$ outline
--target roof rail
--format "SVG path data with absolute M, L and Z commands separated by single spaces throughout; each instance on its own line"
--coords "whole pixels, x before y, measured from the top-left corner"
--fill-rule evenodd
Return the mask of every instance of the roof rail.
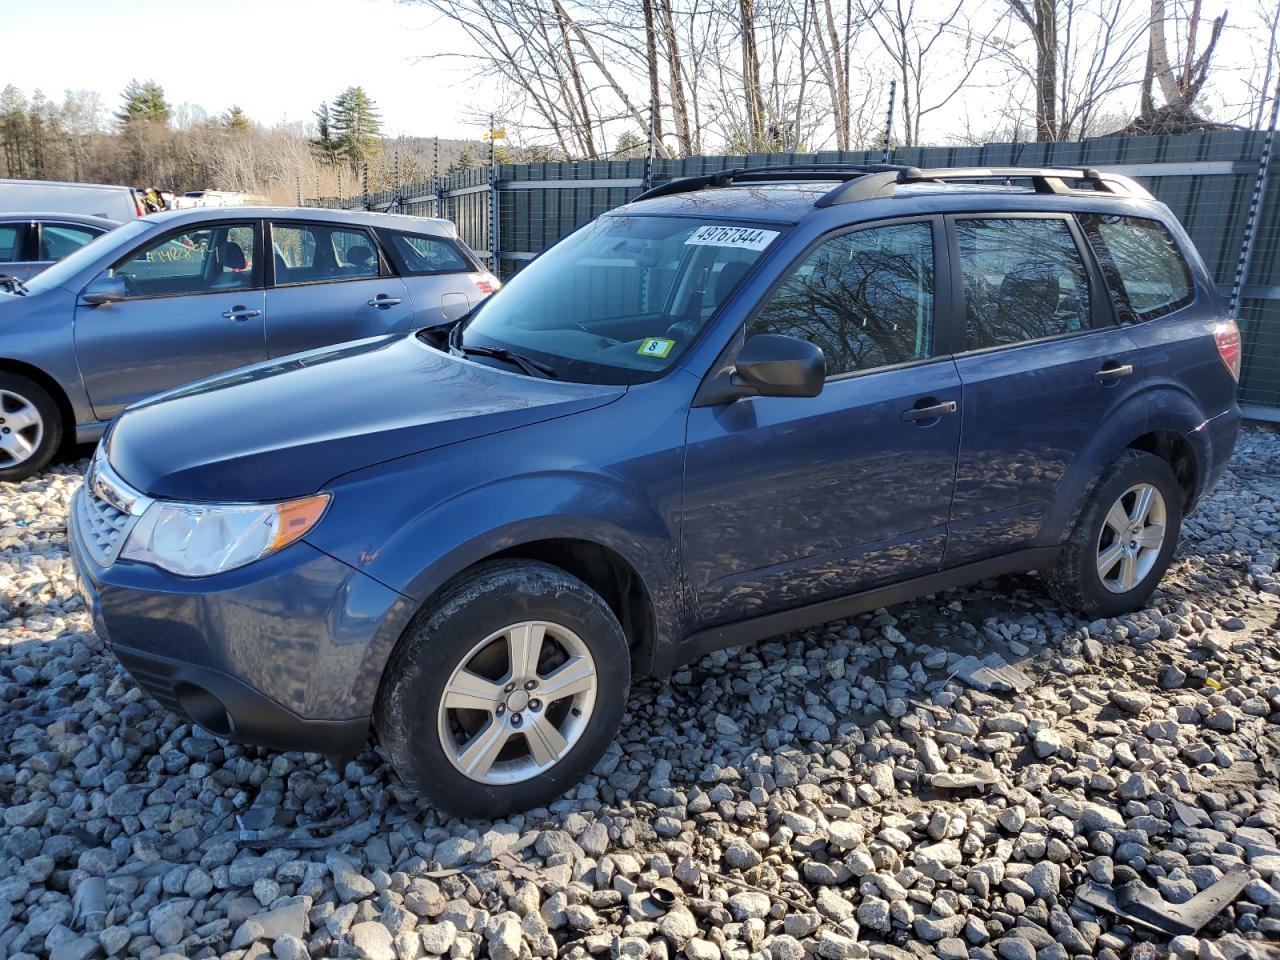
M 816 163 L 728 169 L 703 175 L 670 180 L 643 192 L 633 202 L 701 190 L 710 187 L 726 187 L 735 183 L 770 182 L 794 180 L 841 181 L 840 185 L 824 194 L 814 204 L 819 208 L 858 201 L 892 197 L 898 185 L 970 180 L 999 180 L 1030 179 L 1036 193 L 1069 194 L 1081 192 L 1068 185 L 1071 181 L 1089 182 L 1094 192 L 1148 199 L 1152 195 L 1130 178 L 1092 168 L 968 167 L 921 169 L 915 166 L 891 164 L 824 164 Z
M 814 163 L 728 169 L 697 176 L 674 179 L 658 185 L 639 195 L 633 202 L 700 190 L 709 187 L 725 187 L 733 183 L 788 181 L 828 181 L 835 180 L 848 181 L 872 174 L 901 173 L 910 176 L 919 173 L 916 167 L 891 164 L 828 164 Z
M 958 180 L 995 180 L 1030 179 L 1037 193 L 1069 194 L 1077 192 L 1066 181 L 1081 181 L 1090 183 L 1093 189 L 1119 196 L 1150 197 L 1149 192 L 1130 178 L 1089 167 L 1079 168 L 999 167 L 928 168 L 918 171 L 918 175 L 899 182 L 944 182 Z

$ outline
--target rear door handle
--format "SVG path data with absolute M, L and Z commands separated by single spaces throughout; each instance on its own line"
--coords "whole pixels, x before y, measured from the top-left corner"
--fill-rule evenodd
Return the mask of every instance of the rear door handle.
M 1133 373 L 1133 366 L 1129 364 L 1108 363 L 1094 375 L 1094 381 L 1101 383 L 1107 383 L 1112 382 L 1129 375 Z
M 937 402 L 923 406 L 918 405 L 903 412 L 902 421 L 920 421 L 936 419 L 944 415 L 954 413 L 958 407 L 956 400 Z M 925 398 L 921 403 L 927 403 L 935 398 Z
M 225 319 L 243 321 L 260 315 L 260 310 L 254 309 L 249 309 L 243 306 L 234 306 L 229 310 L 222 313 L 221 316 Z
M 396 306 L 402 302 L 401 298 L 394 298 L 381 294 L 367 301 L 368 305 L 376 308 Z

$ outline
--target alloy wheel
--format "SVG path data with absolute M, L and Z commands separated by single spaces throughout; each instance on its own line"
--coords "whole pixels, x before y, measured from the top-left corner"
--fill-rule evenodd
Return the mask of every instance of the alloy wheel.
M 1152 484 L 1139 483 L 1126 490 L 1114 503 L 1105 516 L 1097 545 L 1097 572 L 1104 586 L 1112 593 L 1124 593 L 1133 589 L 1147 577 L 1156 564 L 1166 536 L 1167 522 L 1166 504 L 1160 491 Z
M 31 458 L 39 448 L 44 435 L 43 419 L 35 405 L 25 397 L 10 390 L 0 389 L 0 469 L 17 466 Z
M 468 778 L 493 786 L 526 781 L 550 769 L 570 752 L 585 732 L 597 697 L 597 670 L 588 648 L 578 635 L 561 625 L 543 621 L 525 621 L 502 628 L 479 642 L 462 658 L 443 689 L 438 710 L 438 732 L 448 760 Z

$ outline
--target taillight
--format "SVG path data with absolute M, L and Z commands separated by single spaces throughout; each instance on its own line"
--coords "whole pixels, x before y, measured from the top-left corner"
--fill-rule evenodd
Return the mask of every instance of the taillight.
M 1235 380 L 1239 381 L 1242 358 L 1241 339 L 1239 329 L 1234 319 L 1227 319 L 1216 324 L 1213 330 L 1214 339 L 1221 359 Z
M 473 279 L 474 285 L 481 294 L 488 296 L 501 286 L 501 282 L 491 276 L 482 276 Z
M 140 197 L 135 193 L 134 197 L 136 213 L 138 217 L 142 217 L 146 215 L 146 211 L 143 203 Z

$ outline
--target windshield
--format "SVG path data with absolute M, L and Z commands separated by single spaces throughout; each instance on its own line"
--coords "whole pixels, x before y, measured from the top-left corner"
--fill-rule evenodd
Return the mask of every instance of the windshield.
M 32 294 L 64 285 L 87 267 L 97 261 L 106 250 L 113 249 L 119 244 L 127 244 L 140 235 L 146 233 L 153 224 L 137 219 L 93 239 L 68 256 L 32 277 L 25 285 Z
M 547 366 L 561 379 L 595 383 L 628 384 L 655 379 L 663 374 L 691 344 L 778 234 L 778 229 L 689 218 L 605 215 L 580 230 L 528 265 L 472 314 L 461 334 L 461 346 L 508 350 Z

